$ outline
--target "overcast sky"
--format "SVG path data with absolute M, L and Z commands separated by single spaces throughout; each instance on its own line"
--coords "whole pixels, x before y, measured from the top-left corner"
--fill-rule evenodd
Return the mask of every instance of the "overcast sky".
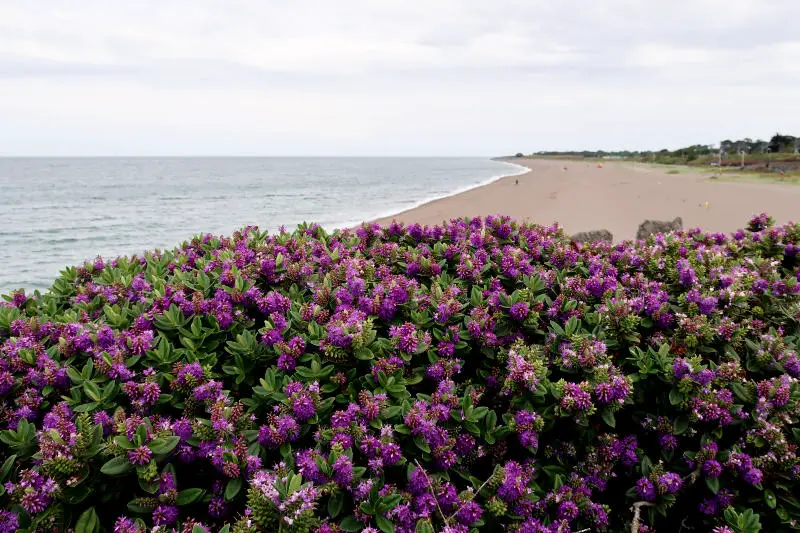
M 100 0 L 0 0 L 0 155 L 491 155 L 552 149 L 654 149 L 781 132 L 800 136 L 800 0 L 316 0 L 140 0 L 124 2 Z

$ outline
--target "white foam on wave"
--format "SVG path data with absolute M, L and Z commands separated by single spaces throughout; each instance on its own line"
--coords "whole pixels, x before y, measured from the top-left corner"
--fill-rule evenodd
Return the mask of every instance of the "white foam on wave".
M 434 201 L 455 196 L 471 190 L 491 184 L 504 178 L 516 176 L 524 174 L 530 171 L 530 168 L 521 165 L 506 161 L 495 161 L 498 163 L 516 169 L 511 173 L 495 175 L 485 180 L 456 189 L 448 193 L 424 198 L 409 205 L 405 205 L 394 207 L 389 210 L 372 214 L 359 219 L 353 219 L 343 222 L 332 223 L 327 230 L 350 228 L 360 225 L 363 221 L 371 221 L 394 216 L 407 211 L 412 210 Z

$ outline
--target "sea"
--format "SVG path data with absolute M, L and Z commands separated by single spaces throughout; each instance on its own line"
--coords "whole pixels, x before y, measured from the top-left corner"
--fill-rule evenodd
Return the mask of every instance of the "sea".
M 64 268 L 97 257 L 112 258 L 157 249 L 171 249 L 199 233 L 228 234 L 249 224 L 264 230 L 275 231 L 282 225 L 290 229 L 303 222 L 315 222 L 331 230 L 390 215 L 509 176 L 525 172 L 523 167 L 486 158 L 193 158 L 174 157 L 168 158 L 0 158 L 0 295 L 17 289 L 46 290 Z

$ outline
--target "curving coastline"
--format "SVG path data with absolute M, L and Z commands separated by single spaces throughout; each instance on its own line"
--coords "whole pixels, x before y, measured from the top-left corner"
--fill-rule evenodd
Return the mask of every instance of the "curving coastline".
M 528 220 L 547 225 L 557 222 L 569 233 L 599 229 L 609 229 L 617 241 L 634 238 L 638 225 L 645 219 L 672 219 L 678 216 L 683 218 L 685 228 L 699 227 L 711 232 L 731 232 L 741 228 L 741 221 L 756 213 L 769 212 L 779 224 L 800 219 L 800 186 L 711 180 L 710 172 L 684 171 L 679 174 L 667 174 L 667 169 L 658 166 L 609 161 L 600 166 L 595 162 L 512 158 L 499 160 L 527 167 L 528 171 L 518 175 L 505 177 L 461 193 L 428 202 L 394 215 L 378 218 L 375 222 L 387 224 L 394 220 L 405 223 L 436 224 L 454 218 L 502 213 L 521 220 Z
M 498 174 L 478 183 L 462 187 L 450 192 L 425 198 L 416 202 L 409 206 L 400 209 L 392 208 L 370 218 L 372 220 L 389 220 L 415 210 L 428 204 L 461 195 L 470 191 L 491 185 L 501 180 L 514 177 L 518 177 L 531 171 L 528 166 L 503 158 L 494 158 L 493 161 L 504 164 L 516 169 L 516 172 L 508 174 Z M 340 228 L 338 229 L 352 228 L 357 226 L 364 222 L 364 219 L 354 219 L 346 222 L 334 225 L 331 229 Z

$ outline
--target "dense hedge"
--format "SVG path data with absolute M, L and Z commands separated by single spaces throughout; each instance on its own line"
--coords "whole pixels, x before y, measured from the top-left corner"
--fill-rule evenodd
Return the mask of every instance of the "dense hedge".
M 688 231 L 615 246 L 572 244 L 557 227 L 522 225 L 503 217 L 454 221 L 443 227 L 368 226 L 329 235 L 315 224 L 269 236 L 249 226 L 231 238 L 201 236 L 175 250 L 67 269 L 46 294 L 12 293 L 0 307 L 0 482 L 0 533 L 15 531 L 173 531 L 563 532 L 574 531 L 791 531 L 800 519 L 799 400 L 800 272 L 800 224 L 775 228 L 763 214 L 733 236 Z

